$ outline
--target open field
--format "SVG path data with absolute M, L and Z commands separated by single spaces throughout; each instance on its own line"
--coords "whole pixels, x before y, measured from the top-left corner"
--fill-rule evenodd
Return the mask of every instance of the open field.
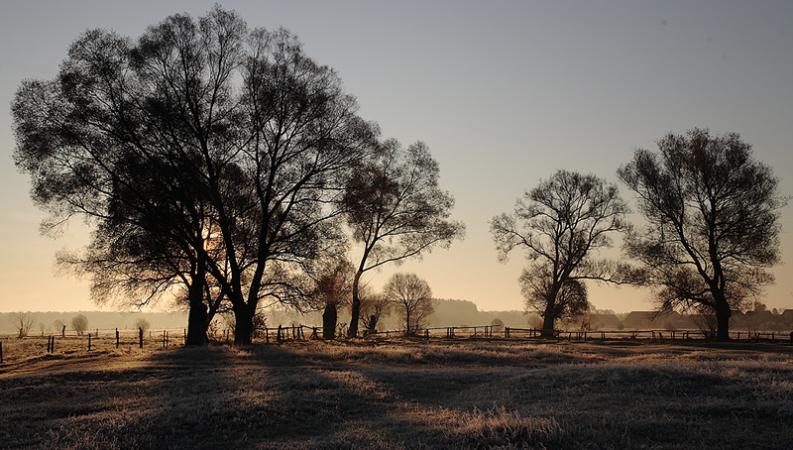
M 294 342 L 280 346 L 262 345 L 242 349 L 220 346 L 162 351 L 128 348 L 51 355 L 14 361 L 0 367 L 0 447 L 157 448 L 173 447 L 348 448 L 543 448 L 791 448 L 793 438 L 793 347 L 783 344 L 708 344 L 704 343 L 658 344 L 633 342 L 587 343 L 459 341 L 455 342 L 392 340 L 373 343 Z

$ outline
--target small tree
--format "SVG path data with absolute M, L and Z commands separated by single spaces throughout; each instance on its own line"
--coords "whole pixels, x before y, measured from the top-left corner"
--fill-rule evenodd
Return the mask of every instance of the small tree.
M 60 332 L 63 337 L 65 334 L 65 330 L 66 326 L 63 321 L 59 320 L 54 320 L 53 323 L 53 328 L 55 332 Z
M 22 338 L 27 337 L 34 323 L 30 313 L 23 312 L 19 312 L 12 315 L 11 320 L 14 326 L 17 331 L 18 338 Z
M 439 167 L 425 144 L 419 142 L 405 149 L 395 140 L 390 140 L 376 146 L 357 167 L 347 186 L 344 199 L 349 224 L 353 231 L 353 239 L 363 244 L 363 250 L 353 282 L 351 317 L 349 337 L 357 336 L 361 304 L 360 293 L 361 276 L 366 272 L 392 262 L 397 264 L 411 257 L 417 257 L 437 246 L 448 247 L 454 239 L 462 237 L 465 226 L 450 219 L 454 198 L 438 186 Z
M 372 292 L 368 290 L 362 290 L 360 294 L 360 309 L 361 321 L 368 336 L 377 332 L 377 327 L 383 317 L 387 316 L 392 305 L 384 295 Z
M 605 281 L 619 284 L 638 281 L 638 272 L 626 265 L 592 258 L 593 251 L 611 246 L 611 235 L 629 228 L 624 218 L 628 208 L 620 198 L 616 186 L 598 177 L 560 170 L 526 194 L 517 203 L 512 215 L 503 214 L 492 219 L 491 230 L 499 252 L 499 259 L 504 261 L 516 247 L 525 250 L 531 264 L 520 277 L 528 309 L 537 311 L 543 318 L 542 334 L 552 338 L 556 320 L 583 312 L 587 308 L 585 280 Z
M 502 332 L 504 329 L 504 324 L 502 320 L 498 318 L 494 318 L 491 322 L 491 330 L 496 333 Z
M 78 315 L 72 318 L 71 323 L 72 327 L 76 332 L 81 337 L 88 328 L 88 320 L 86 316 L 82 314 L 78 314 Z
M 708 130 L 692 129 L 685 135 L 670 134 L 659 141 L 657 154 L 646 150 L 636 150 L 632 161 L 618 170 L 619 176 L 638 196 L 640 209 L 647 223 L 641 232 L 631 234 L 627 242 L 628 253 L 644 264 L 656 289 L 660 309 L 692 309 L 704 314 L 707 309 L 716 316 L 717 338 L 728 339 L 731 313 L 773 279 L 767 270 L 779 261 L 780 211 L 787 201 L 776 193 L 778 183 L 770 167 L 753 159 L 750 145 L 742 141 L 738 134 L 729 134 L 719 137 L 711 136 Z
M 141 329 L 145 332 L 144 333 L 150 329 L 150 324 L 147 320 L 143 318 L 140 318 L 136 320 L 135 324 L 135 328 L 137 329 Z
M 391 277 L 384 289 L 386 298 L 400 309 L 405 325 L 406 335 L 413 335 L 423 326 L 426 319 L 434 311 L 431 301 L 432 296 L 430 287 L 426 282 L 414 274 L 397 273 Z
M 323 338 L 328 339 L 334 339 L 336 334 L 339 305 L 348 304 L 351 294 L 354 271 L 353 265 L 346 258 L 332 258 L 321 262 L 313 275 L 314 279 L 314 288 L 311 296 L 316 304 L 323 309 Z

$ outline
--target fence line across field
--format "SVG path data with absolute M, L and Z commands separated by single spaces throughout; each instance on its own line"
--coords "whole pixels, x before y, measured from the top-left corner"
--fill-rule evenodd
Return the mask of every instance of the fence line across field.
M 173 344 L 186 343 L 187 333 L 185 328 L 146 330 L 140 329 L 96 329 L 88 333 L 60 333 L 47 335 L 19 337 L 12 335 L 0 336 L 0 365 L 10 358 L 8 343 L 37 342 L 46 338 L 46 353 L 51 354 L 62 348 L 71 344 L 70 351 L 75 348 L 74 344 L 80 342 L 88 352 L 109 348 L 137 347 L 143 350 L 145 346 L 166 349 Z M 379 331 L 366 334 L 365 338 L 385 338 L 409 336 L 415 338 L 450 340 L 459 339 L 488 339 L 518 341 L 523 340 L 544 339 L 541 329 L 486 325 L 474 326 L 425 327 L 408 334 L 404 329 Z M 700 330 L 649 329 L 645 330 L 555 330 L 553 339 L 576 341 L 635 340 L 668 341 L 706 340 L 712 337 L 711 333 Z M 256 341 L 266 343 L 322 339 L 323 327 L 295 325 L 260 328 Z M 759 331 L 732 331 L 730 337 L 736 340 L 793 343 L 793 332 Z M 233 341 L 232 330 L 212 333 L 210 340 L 217 343 L 229 343 Z
M 475 326 L 428 327 L 419 329 L 409 334 L 404 329 L 379 331 L 365 335 L 370 338 L 404 336 L 431 338 L 489 338 L 518 340 L 543 338 L 541 329 L 486 325 Z M 644 330 L 554 330 L 554 339 L 585 341 L 590 340 L 625 339 L 636 340 L 640 339 L 651 340 L 706 340 L 713 337 L 712 333 L 700 330 L 682 329 L 648 329 Z M 293 340 L 320 339 L 324 328 L 299 324 L 290 326 L 264 327 L 260 330 L 259 339 L 266 343 Z M 737 340 L 784 342 L 793 342 L 793 332 L 763 331 L 731 331 L 730 338 Z M 225 331 L 221 340 L 226 341 L 234 340 L 231 331 Z

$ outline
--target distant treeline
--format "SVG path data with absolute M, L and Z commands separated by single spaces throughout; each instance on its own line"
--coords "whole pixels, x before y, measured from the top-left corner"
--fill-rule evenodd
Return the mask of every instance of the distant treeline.
M 181 328 L 186 325 L 187 317 L 186 312 L 122 312 L 100 311 L 76 311 L 72 312 L 29 312 L 24 314 L 33 322 L 28 334 L 33 335 L 60 333 L 62 325 L 66 325 L 67 330 L 72 330 L 71 320 L 81 314 L 87 318 L 87 332 L 97 329 L 129 329 L 136 328 L 137 320 L 144 319 L 152 329 L 173 328 Z M 17 333 L 17 313 L 0 313 L 0 333 L 5 334 Z
M 26 314 L 32 323 L 29 335 L 57 333 L 64 324 L 71 331 L 71 320 L 80 313 L 88 319 L 88 331 L 96 329 L 133 329 L 140 319 L 144 319 L 152 329 L 172 328 L 185 328 L 187 321 L 187 312 L 121 312 L 78 311 L 74 312 L 30 312 Z M 627 313 L 617 313 L 607 310 L 598 310 L 584 315 L 575 320 L 564 323 L 562 328 L 569 329 L 609 330 L 626 329 L 707 329 L 714 325 L 708 322 L 711 318 L 700 314 L 658 313 L 651 311 L 635 311 Z M 434 327 L 487 325 L 499 322 L 508 327 L 541 327 L 541 318 L 536 314 L 516 310 L 498 311 L 481 311 L 472 301 L 449 299 L 433 299 L 434 313 L 428 317 L 427 326 Z M 735 330 L 793 331 L 793 309 L 770 310 L 761 305 L 750 311 L 733 313 L 731 325 Z M 285 309 L 274 309 L 266 311 L 266 326 L 302 324 L 309 326 L 322 326 L 322 311 L 299 312 Z M 0 334 L 16 333 L 17 313 L 0 313 Z M 382 319 L 377 329 L 384 330 L 397 330 L 404 326 L 398 314 L 392 312 Z M 348 323 L 350 315 L 348 310 L 342 310 L 339 319 L 339 325 L 344 326 Z M 231 321 L 225 322 L 222 315 L 216 322 L 217 329 L 232 328 Z
M 138 319 L 145 319 L 152 329 L 167 328 L 184 328 L 187 323 L 187 312 L 122 312 L 77 311 L 73 312 L 32 312 L 26 313 L 33 322 L 30 335 L 60 331 L 60 324 L 65 324 L 71 331 L 71 320 L 80 313 L 88 318 L 88 330 L 115 328 L 135 328 Z M 501 320 L 506 326 L 525 327 L 529 320 L 538 316 L 519 311 L 480 311 L 472 301 L 437 299 L 432 301 L 435 312 L 428 319 L 428 326 L 476 325 L 489 324 L 495 319 Z M 271 309 L 266 312 L 266 325 L 270 326 L 300 324 L 311 326 L 322 326 L 322 311 L 301 312 L 289 309 Z M 0 313 L 0 333 L 7 334 L 16 333 L 16 313 Z M 388 329 L 399 329 L 404 326 L 398 314 L 393 312 L 383 318 L 379 328 L 383 330 Z M 349 308 L 340 311 L 339 324 L 344 325 L 349 324 Z M 222 328 L 227 324 L 233 323 L 230 317 L 226 323 L 221 315 L 216 321 L 217 327 Z
M 524 327 L 533 319 L 538 319 L 537 315 L 516 310 L 502 311 L 480 311 L 475 303 L 465 300 L 443 299 L 433 299 L 432 304 L 434 312 L 428 316 L 426 325 L 430 327 L 437 327 L 471 325 L 490 325 L 494 319 L 500 320 L 505 326 Z M 279 309 L 267 311 L 266 316 L 267 325 L 279 325 L 303 324 L 310 326 L 322 326 L 322 311 L 311 312 L 302 314 L 296 311 Z M 404 328 L 404 322 L 397 311 L 391 311 L 380 319 L 377 329 L 382 330 L 395 330 Z M 339 314 L 339 323 L 342 327 L 349 323 L 350 315 L 349 308 L 342 308 Z

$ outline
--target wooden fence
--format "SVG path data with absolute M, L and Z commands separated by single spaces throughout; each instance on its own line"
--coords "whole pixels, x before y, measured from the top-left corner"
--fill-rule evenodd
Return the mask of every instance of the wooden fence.
M 94 329 L 81 334 L 71 331 L 54 334 L 30 335 L 20 338 L 15 335 L 0 336 L 0 364 L 10 360 L 43 354 L 108 351 L 123 349 L 166 349 L 172 346 L 184 343 L 186 338 L 186 329 L 164 329 L 152 330 L 132 329 Z
M 543 339 L 542 330 L 535 328 L 521 328 L 486 325 L 475 326 L 429 327 L 416 330 L 408 334 L 404 329 L 379 331 L 362 336 L 366 338 L 380 338 L 403 337 L 452 339 L 459 338 L 474 338 L 512 340 Z M 658 341 L 677 340 L 708 340 L 716 338 L 710 333 L 700 330 L 647 329 L 646 330 L 555 330 L 553 339 L 576 341 L 609 340 L 637 340 L 641 339 Z M 267 343 L 280 342 L 291 340 L 319 339 L 322 335 L 322 327 L 315 327 L 300 324 L 288 326 L 281 326 L 270 328 L 261 328 L 255 340 Z M 730 339 L 741 341 L 793 343 L 793 332 L 765 331 L 731 331 Z M 233 341 L 231 333 L 227 332 L 224 340 Z M 345 337 L 339 332 L 339 338 Z
M 95 329 L 83 334 L 72 332 L 19 338 L 11 335 L 0 336 L 0 364 L 23 356 L 28 357 L 41 354 L 44 347 L 44 354 L 107 351 L 122 349 L 166 349 L 171 346 L 183 344 L 186 340 L 186 329 L 161 329 L 155 330 L 129 329 Z M 545 339 L 539 329 L 484 325 L 476 326 L 431 327 L 415 330 L 408 334 L 403 330 L 389 330 L 372 333 L 363 337 L 372 339 L 400 337 L 407 336 L 426 340 L 485 339 L 508 341 Z M 713 334 L 699 330 L 679 330 L 653 329 L 649 330 L 557 330 L 551 339 L 577 341 L 638 340 L 656 341 L 684 341 L 713 339 Z M 255 343 L 279 343 L 289 341 L 300 341 L 322 338 L 322 327 L 300 325 L 265 327 L 256 331 Z M 793 343 L 793 332 L 764 331 L 760 332 L 734 331 L 730 333 L 731 339 L 738 341 L 784 343 Z M 233 332 L 226 330 L 210 336 L 210 341 L 217 343 L 232 343 Z

